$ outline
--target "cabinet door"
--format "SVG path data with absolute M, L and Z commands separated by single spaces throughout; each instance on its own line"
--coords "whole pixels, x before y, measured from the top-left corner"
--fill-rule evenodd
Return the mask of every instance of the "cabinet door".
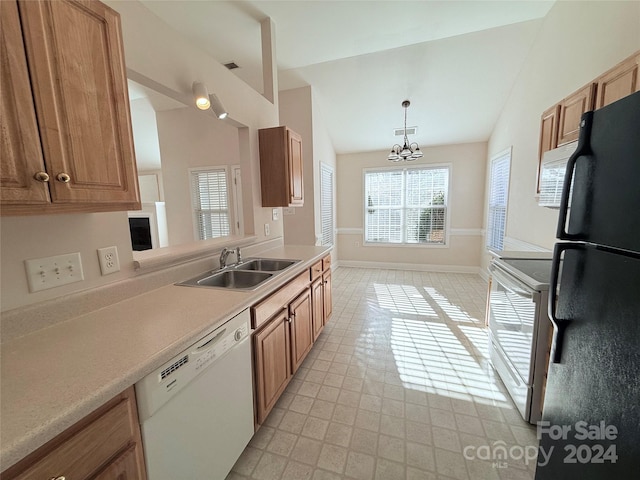
M 324 298 L 324 323 L 326 324 L 331 316 L 332 312 L 332 297 L 331 274 L 331 270 L 327 270 L 323 275 L 323 280 L 324 290 L 323 294 Z
M 313 337 L 314 343 L 324 327 L 324 285 L 323 280 L 320 278 L 311 285 L 312 292 L 313 316 Z
M 597 92 L 596 108 L 600 108 L 640 90 L 640 80 L 639 76 L 640 60 L 640 54 L 626 60 L 603 75 L 598 79 Z
M 143 480 L 145 477 L 139 463 L 143 456 L 135 450 L 141 447 L 138 445 L 134 445 L 127 450 L 113 461 L 101 472 L 91 480 Z
M 288 151 L 289 186 L 290 206 L 303 206 L 303 167 L 302 144 L 301 136 L 287 128 Z
M 290 304 L 291 331 L 292 373 L 295 373 L 313 346 L 314 334 L 312 306 L 310 289 L 307 288 L 299 297 Z
M 138 193 L 119 14 L 97 0 L 66 0 L 62 1 L 29 1 L 19 2 L 20 13 L 45 163 L 51 179 L 50 185 L 53 202 L 68 203 L 93 203 L 130 204 L 132 208 L 139 208 Z
M 595 90 L 596 84 L 593 83 L 586 86 L 565 99 L 561 104 L 557 145 L 560 146 L 578 139 L 580 126 L 580 122 L 582 114 L 587 111 L 593 110 L 595 103 Z
M 257 423 L 262 424 L 286 387 L 291 377 L 290 362 L 290 345 L 288 312 L 284 310 L 279 314 L 274 316 L 267 326 L 254 336 L 255 369 L 256 381 L 257 411 Z
M 36 180 L 34 175 L 45 170 L 28 71 L 17 2 L 10 0 L 2 0 L 0 4 L 1 65 L 0 70 L 1 83 L 0 108 L 0 120 L 2 128 L 0 178 L 0 201 L 4 204 L 49 204 L 49 186 L 45 182 Z
M 536 189 L 536 193 L 539 193 L 540 170 L 542 158 L 544 153 L 557 147 L 558 137 L 558 121 L 560 109 L 560 105 L 555 105 L 542 114 L 541 122 L 539 148 L 538 179 Z

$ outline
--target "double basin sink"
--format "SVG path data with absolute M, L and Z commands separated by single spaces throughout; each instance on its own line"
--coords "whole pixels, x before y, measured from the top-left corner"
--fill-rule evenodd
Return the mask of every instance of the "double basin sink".
M 299 260 L 256 258 L 250 258 L 243 262 L 214 272 L 209 272 L 179 283 L 176 285 L 186 286 L 207 287 L 240 290 L 253 290 L 268 280 L 284 270 L 299 262 Z

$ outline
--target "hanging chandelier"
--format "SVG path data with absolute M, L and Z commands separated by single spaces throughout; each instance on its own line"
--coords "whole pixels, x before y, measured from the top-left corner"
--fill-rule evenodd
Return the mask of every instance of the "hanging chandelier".
M 422 157 L 424 155 L 419 148 L 418 144 L 414 142 L 409 145 L 407 134 L 407 109 L 410 104 L 409 100 L 402 101 L 402 106 L 405 110 L 404 117 L 404 145 L 395 144 L 392 148 L 390 153 L 388 156 L 388 160 L 393 162 L 404 161 L 411 161 Z

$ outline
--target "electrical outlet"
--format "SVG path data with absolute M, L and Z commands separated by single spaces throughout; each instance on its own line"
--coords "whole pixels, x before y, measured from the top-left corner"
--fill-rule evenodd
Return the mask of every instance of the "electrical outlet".
M 270 234 L 270 227 L 269 223 L 265 223 L 264 226 L 264 230 L 265 236 L 269 236 Z
M 25 260 L 25 266 L 30 293 L 84 280 L 80 253 L 72 253 L 37 259 Z
M 118 255 L 116 246 L 101 248 L 97 250 L 102 276 L 120 271 L 120 267 Z
M 277 221 L 279 218 L 279 210 L 278 208 L 274 208 L 272 211 L 272 219 L 273 221 Z

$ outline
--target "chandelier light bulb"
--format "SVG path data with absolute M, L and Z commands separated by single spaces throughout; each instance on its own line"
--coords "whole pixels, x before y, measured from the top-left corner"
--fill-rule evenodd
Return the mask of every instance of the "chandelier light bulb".
M 408 141 L 407 130 L 406 123 L 407 125 L 407 109 L 411 103 L 407 100 L 402 102 L 402 106 L 405 110 L 404 117 L 404 144 L 402 147 L 398 144 L 393 146 L 390 153 L 387 158 L 390 161 L 411 161 L 422 157 L 423 155 L 419 148 L 418 144 L 414 142 L 410 144 Z

